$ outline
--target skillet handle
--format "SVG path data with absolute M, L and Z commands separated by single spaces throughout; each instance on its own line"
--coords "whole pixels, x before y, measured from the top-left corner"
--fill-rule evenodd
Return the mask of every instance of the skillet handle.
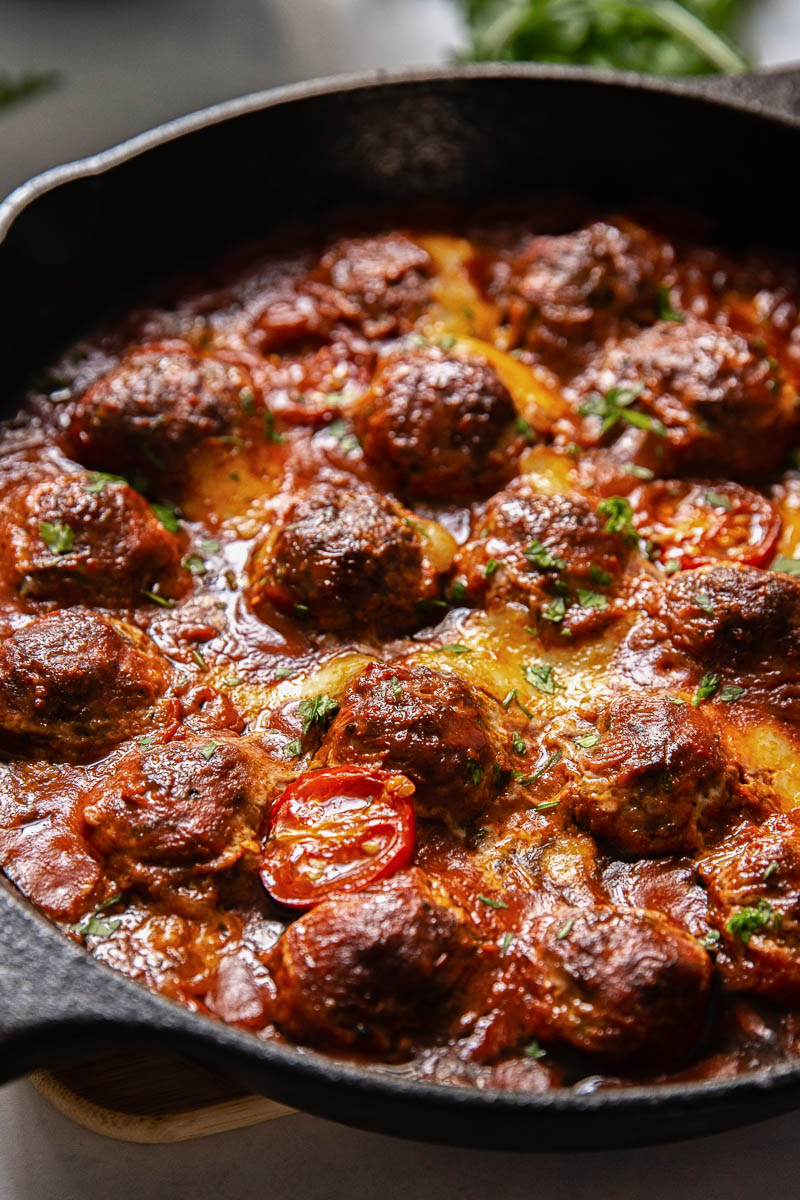
M 717 75 L 697 77 L 691 80 L 691 89 L 709 97 L 741 104 L 751 108 L 759 108 L 770 114 L 800 119 L 800 64 L 785 66 L 737 75 Z
M 67 1058 L 131 1046 L 174 1044 L 174 1018 L 172 1005 L 91 959 L 81 947 L 69 940 L 22 899 L 0 875 L 0 1083 Z

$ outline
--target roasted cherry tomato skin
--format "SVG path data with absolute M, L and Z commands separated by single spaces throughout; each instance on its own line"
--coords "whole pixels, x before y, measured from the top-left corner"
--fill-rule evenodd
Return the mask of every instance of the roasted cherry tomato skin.
M 260 872 L 263 885 L 273 900 L 289 908 L 308 909 L 336 894 L 358 892 L 410 865 L 415 843 L 415 824 L 412 797 L 415 787 L 405 776 L 381 770 L 360 770 L 349 765 L 307 772 L 288 786 L 272 807 L 269 835 Z
M 759 492 L 731 481 L 696 479 L 671 479 L 655 481 L 637 488 L 630 498 L 634 511 L 634 524 L 643 537 L 649 538 L 661 551 L 661 563 L 677 562 L 683 570 L 725 562 L 764 568 L 773 560 L 781 531 L 781 518 L 768 499 Z

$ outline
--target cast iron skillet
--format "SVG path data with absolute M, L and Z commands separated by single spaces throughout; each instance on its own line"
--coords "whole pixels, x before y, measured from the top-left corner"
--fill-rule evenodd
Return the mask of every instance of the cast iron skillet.
M 589 194 L 601 204 L 626 205 L 657 197 L 711 215 L 718 236 L 797 248 L 797 200 L 789 183 L 800 152 L 800 70 L 725 79 L 667 82 L 587 71 L 514 65 L 354 78 L 301 85 L 232 101 L 169 124 L 97 156 L 51 170 L 20 188 L 0 207 L 0 402 L 11 412 L 25 374 L 139 285 L 210 257 L 223 243 L 264 232 L 287 217 L 312 219 L 346 203 L 403 210 L 436 199 L 462 204 L 511 199 L 549 187 Z M 536 1150 L 620 1147 L 696 1136 L 763 1119 L 800 1105 L 800 1064 L 728 1080 L 577 1094 L 564 1090 L 531 1096 L 421 1083 L 390 1070 L 349 1064 L 293 1047 L 270 1044 L 181 1008 L 99 964 L 53 926 L 0 877 L 0 1082 L 72 1055 L 142 1046 L 185 1052 L 286 1104 L 363 1128 L 455 1145 Z

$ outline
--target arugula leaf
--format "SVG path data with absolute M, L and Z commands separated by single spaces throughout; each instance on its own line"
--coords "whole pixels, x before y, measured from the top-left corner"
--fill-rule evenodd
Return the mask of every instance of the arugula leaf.
M 618 0 L 459 0 L 469 25 L 471 41 L 468 57 L 476 60 L 543 61 L 592 65 L 665 75 L 697 74 L 718 71 L 733 73 L 744 71 L 749 64 L 727 37 L 743 5 L 739 0 Z

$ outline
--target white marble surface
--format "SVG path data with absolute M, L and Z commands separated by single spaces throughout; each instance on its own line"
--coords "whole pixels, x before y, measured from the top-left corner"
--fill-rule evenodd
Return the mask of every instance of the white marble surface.
M 196 1142 L 154 1147 L 118 1144 L 80 1130 L 47 1106 L 25 1081 L 0 1089 L 0 1200 L 305 1200 L 435 1200 L 515 1200 L 535 1196 L 553 1200 L 746 1200 L 763 1193 L 787 1200 L 797 1194 L 800 1171 L 800 1117 L 784 1117 L 748 1130 L 676 1146 L 606 1154 L 526 1156 L 436 1148 L 357 1132 L 301 1115 Z M 458 40 L 458 26 L 445 0 L 0 0 L 0 69 L 57 69 L 63 78 L 59 89 L 0 117 L 0 196 L 37 170 L 101 148 L 163 120 L 220 99 L 310 75 L 367 67 L 441 60 Z M 762 62 L 800 60 L 800 1 L 761 0 L 749 35 Z

